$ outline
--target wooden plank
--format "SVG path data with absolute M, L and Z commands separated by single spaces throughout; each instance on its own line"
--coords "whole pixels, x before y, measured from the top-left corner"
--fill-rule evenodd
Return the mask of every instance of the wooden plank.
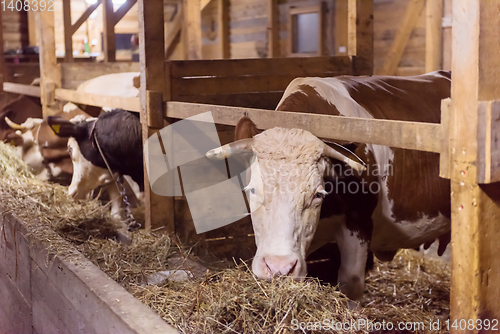
M 208 104 L 213 104 L 227 106 L 242 107 L 264 109 L 272 110 L 276 108 L 284 92 L 282 91 L 275 92 L 253 93 L 205 95 L 175 96 L 175 101 Z
M 62 0 L 63 8 L 63 24 L 64 28 L 63 32 L 64 36 L 65 54 L 65 62 L 73 62 L 73 51 L 72 38 L 73 34 L 71 28 L 72 27 L 71 22 L 71 0 Z
M 128 72 L 140 72 L 140 64 L 136 62 L 115 62 L 113 63 L 64 63 L 60 64 L 61 68 L 62 83 L 62 87 L 68 89 L 75 89 L 83 82 L 105 74 Z
M 169 25 L 170 29 L 166 31 L 165 38 L 165 40 L 167 59 L 169 58 L 168 55 L 169 50 L 173 51 L 174 43 L 178 42 L 177 39 L 178 35 L 179 35 L 183 25 L 183 20 L 182 9 L 181 11 L 177 13 L 173 19 L 173 22 Z
M 2 12 L 4 11 L 0 11 L 0 93 L 2 93 L 3 85 L 3 84 L 6 79 L 5 77 L 4 79 L 5 74 L 4 55 L 4 48 L 3 29 L 3 25 Z
M 479 101 L 500 100 L 500 45 L 498 41 L 498 31 L 500 27 L 500 9 L 496 1 L 482 0 L 454 0 L 453 5 L 453 54 L 458 56 L 453 57 L 452 69 L 453 77 L 451 89 L 453 124 L 450 134 L 450 152 L 452 160 L 451 178 L 452 244 L 460 246 L 452 248 L 451 312 L 450 323 L 457 319 L 482 319 L 500 319 L 500 260 L 498 256 L 500 252 L 500 230 L 497 225 L 500 220 L 500 193 L 498 184 L 479 185 L 477 177 L 478 131 L 485 131 L 480 125 L 478 107 Z M 452 329 L 452 333 L 462 333 L 462 329 Z M 469 331 L 475 333 L 479 331 Z
M 257 109 L 196 104 L 177 102 L 167 102 L 167 110 L 166 117 L 179 118 L 187 118 L 203 112 L 211 112 L 215 122 L 217 123 L 235 126 L 239 119 L 244 116 L 250 117 L 256 124 L 259 129 L 269 129 L 277 126 L 288 128 L 301 128 L 309 131 L 318 137 L 323 138 L 375 144 L 379 145 L 439 153 L 441 148 L 441 125 L 439 124 L 372 119 L 350 118 L 340 116 L 318 115 L 303 113 L 277 111 Z
M 67 101 L 87 105 L 102 107 L 119 108 L 135 112 L 140 112 L 140 103 L 139 98 L 133 97 L 122 97 L 101 95 L 85 93 L 78 92 L 74 90 L 62 89 L 55 89 L 55 98 L 60 101 Z
M 30 315 L 31 307 L 25 300 L 16 288 L 15 286 L 6 274 L 2 272 L 2 268 L 0 266 L 0 298 L 2 302 L 0 305 L 0 330 L 4 333 L 31 333 L 32 324 Z
M 500 101 L 483 101 L 479 103 L 478 110 L 478 135 L 477 133 L 478 157 L 477 165 L 478 171 L 478 183 L 491 183 L 500 181 Z
M 425 60 L 426 68 L 426 72 L 429 72 L 442 69 L 442 27 L 443 5 L 443 0 L 427 0 L 426 3 L 426 56 Z
M 55 257 L 47 252 L 45 243 L 34 238 L 31 250 L 32 266 L 33 270 L 32 283 L 34 294 L 41 298 L 37 298 L 38 302 L 42 301 L 50 305 L 51 312 L 45 313 L 48 315 L 56 313 L 58 324 L 62 324 L 69 329 L 64 333 L 87 333 L 86 329 L 94 330 L 99 333 L 126 333 L 135 334 L 158 333 L 178 333 L 166 323 L 149 308 L 131 295 L 82 255 L 75 250 L 71 255 L 59 254 Z M 66 243 L 69 250 L 73 247 L 55 233 L 51 238 L 61 244 Z M 53 291 L 44 297 L 44 287 Z M 79 320 L 76 327 L 75 320 Z
M 451 111 L 451 100 L 452 99 L 448 98 L 441 101 L 441 116 L 442 136 L 441 141 L 440 164 L 440 177 L 449 179 L 451 176 L 451 168 L 450 145 L 450 130 L 452 126 Z
M 369 75 L 373 74 L 374 40 L 373 15 L 373 0 L 348 0 L 347 45 L 347 51 L 348 55 L 357 56 L 355 70 L 355 75 Z
M 96 2 L 90 5 L 80 17 L 72 26 L 71 31 L 72 36 L 81 26 L 90 16 L 98 7 L 101 4 L 102 0 L 96 0 Z
M 351 56 L 338 56 L 336 57 L 311 57 L 307 58 L 251 59 L 209 60 L 200 60 L 195 62 L 189 61 L 171 61 L 172 78 L 206 76 L 220 76 L 225 77 L 236 76 L 259 75 L 272 75 L 292 74 L 298 77 L 303 76 L 310 76 L 314 73 L 336 73 L 336 75 L 348 74 L 352 74 Z
M 218 17 L 217 15 L 218 23 L 218 32 L 220 52 L 220 58 L 225 59 L 230 58 L 230 42 L 229 37 L 230 33 L 229 28 L 229 20 L 230 22 L 229 13 L 229 0 L 217 0 L 218 8 Z
M 170 75 L 169 67 L 165 65 L 164 56 L 165 48 L 163 0 L 139 0 L 139 9 L 138 13 L 139 19 L 141 74 L 140 96 L 141 118 L 144 144 L 151 135 L 155 135 L 164 126 L 164 122 L 156 117 L 159 110 L 153 109 L 161 107 L 163 112 L 163 103 L 159 106 L 155 103 L 148 103 L 148 91 L 154 91 L 162 95 L 163 100 L 171 100 Z M 154 194 L 151 190 L 148 177 L 145 157 L 144 175 L 145 219 L 146 230 L 165 227 L 165 231 L 171 233 L 175 232 L 174 211 L 174 197 L 165 197 Z
M 57 63 L 55 44 L 54 19 L 54 11 L 41 11 L 37 12 L 38 18 L 37 22 L 39 31 L 44 31 L 39 35 L 40 57 L 41 94 L 41 99 L 44 117 L 55 114 L 62 110 L 62 105 L 58 102 L 53 100 L 54 94 L 54 88 L 61 87 L 61 70 Z
M 211 1 L 212 0 L 200 0 L 200 11 L 204 9 Z
M 268 58 L 280 57 L 279 56 L 279 17 L 278 0 L 267 0 L 267 4 L 268 24 L 267 28 L 268 30 Z
M 33 11 L 28 11 L 27 16 L 28 14 L 28 29 L 29 41 L 29 45 L 37 45 L 37 33 L 36 27 L 35 12 Z
M 284 75 L 278 75 L 268 76 L 270 75 L 239 77 L 212 77 L 185 79 L 172 79 L 172 92 L 174 100 L 183 95 L 205 95 L 228 94 L 233 94 L 255 92 L 263 92 L 284 91 L 290 82 L 298 76 L 294 74 L 288 74 Z M 311 73 L 311 76 L 334 76 L 335 73 L 330 74 L 320 73 Z
M 130 10 L 137 2 L 137 0 L 128 0 L 120 6 L 114 14 L 114 25 L 116 25 Z
M 185 58 L 191 60 L 202 59 L 202 48 L 201 25 L 201 13 L 200 0 L 183 0 L 183 10 L 184 18 L 183 22 L 184 26 L 183 27 L 184 35 L 185 51 L 186 53 Z
M 400 27 L 392 44 L 380 73 L 378 74 L 387 75 L 394 75 L 413 30 L 416 25 L 421 12 L 425 4 L 425 0 L 410 0 L 403 18 L 402 19 Z
M 30 263 L 31 263 L 29 248 L 29 243 L 24 235 L 19 230 L 14 219 L 9 215 L 5 215 L 3 223 L 0 223 L 0 228 L 2 235 L 2 240 L 0 243 L 0 250 L 2 255 L 0 258 L 0 270 L 5 277 L 9 279 L 9 283 L 16 291 L 27 305 L 31 305 Z
M 116 61 L 116 43 L 114 27 L 115 25 L 114 17 L 113 4 L 112 0 L 103 0 L 103 40 L 104 50 L 103 50 L 105 62 L 112 62 Z

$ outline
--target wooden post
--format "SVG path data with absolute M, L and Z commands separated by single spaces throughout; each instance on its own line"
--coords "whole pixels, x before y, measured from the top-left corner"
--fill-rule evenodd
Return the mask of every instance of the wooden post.
M 459 325 L 461 319 L 471 319 L 477 327 L 476 319 L 500 319 L 500 228 L 500 184 L 477 184 L 478 140 L 482 132 L 492 130 L 478 126 L 480 101 L 500 100 L 500 43 L 498 43 L 498 32 L 500 28 L 500 8 L 497 1 L 483 0 L 454 0 L 453 5 L 453 56 L 452 71 L 453 75 L 451 95 L 450 133 L 451 179 L 452 249 L 451 324 L 456 320 Z M 459 328 L 450 328 L 453 333 L 475 333 L 484 331 L 472 330 L 465 331 Z
M 183 0 L 183 11 L 184 17 L 183 26 L 186 57 L 186 59 L 191 60 L 202 59 L 201 28 L 201 11 L 200 0 Z
M 268 58 L 279 57 L 280 52 L 279 39 L 279 13 L 278 0 L 267 0 L 268 8 L 268 28 L 267 26 L 268 32 Z
M 116 44 L 114 28 L 115 24 L 115 20 L 112 0 L 103 0 L 103 27 L 104 51 L 103 49 L 105 62 L 112 62 L 116 61 Z
M 63 0 L 63 18 L 64 30 L 65 52 L 65 62 L 73 62 L 73 54 L 72 35 L 73 35 L 72 31 L 71 18 L 71 0 Z
M 442 69 L 442 27 L 443 5 L 443 0 L 426 0 L 426 46 L 425 71 L 429 72 Z
M 230 58 L 230 51 L 229 28 L 229 0 L 218 0 L 218 23 L 219 35 L 220 51 L 221 59 L 226 59 Z
M 39 11 L 37 14 L 37 23 L 38 31 L 43 32 L 39 34 L 39 45 L 40 51 L 39 55 L 40 63 L 41 93 L 41 98 L 43 114 L 43 117 L 56 114 L 62 110 L 62 105 L 60 101 L 55 100 L 55 88 L 61 88 L 61 72 L 60 67 L 57 63 L 55 44 L 54 19 L 54 11 Z
M 163 0 L 139 0 L 138 16 L 139 20 L 141 79 L 140 91 L 141 107 L 141 119 L 144 143 L 152 135 L 159 131 L 164 126 L 163 119 L 164 112 L 163 107 L 163 101 L 170 99 L 170 76 L 166 69 L 164 58 L 165 43 L 164 36 L 164 19 Z M 151 190 L 145 164 L 145 206 L 146 228 L 148 230 L 166 226 L 165 232 L 175 232 L 174 217 L 174 197 L 165 197 L 154 194 Z
M 3 83 L 5 79 L 4 77 L 5 73 L 4 55 L 4 51 L 3 30 L 3 25 L 2 14 L 3 10 L 0 10 L 0 93 L 4 92 L 3 91 Z
M 410 0 L 407 7 L 404 17 L 402 18 L 400 27 L 395 37 L 382 68 L 380 74 L 385 75 L 393 75 L 395 74 L 399 63 L 410 38 L 412 32 L 416 25 L 425 4 L 425 0 Z
M 373 74 L 374 35 L 373 22 L 373 0 L 348 0 L 348 21 L 347 30 L 348 34 L 347 51 L 348 55 L 356 56 L 354 74 L 361 75 L 369 75 Z

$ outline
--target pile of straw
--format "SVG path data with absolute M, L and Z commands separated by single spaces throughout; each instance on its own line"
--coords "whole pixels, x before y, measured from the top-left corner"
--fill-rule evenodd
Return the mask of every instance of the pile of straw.
M 146 234 L 142 231 L 133 232 L 131 245 L 121 244 L 113 240 L 117 229 L 116 223 L 110 219 L 109 208 L 95 201 L 74 201 L 67 193 L 66 188 L 36 180 L 12 149 L 0 142 L 0 202 L 2 213 L 11 212 L 27 223 L 38 238 L 49 239 L 57 232 L 71 242 L 95 264 L 182 333 L 306 333 L 321 332 L 312 330 L 294 331 L 292 318 L 302 322 L 316 322 L 325 320 L 342 323 L 364 319 L 397 323 L 405 321 L 424 322 L 426 327 L 418 333 L 432 333 L 428 328 L 428 321 L 444 320 L 449 317 L 449 296 L 450 274 L 443 261 L 425 258 L 419 253 L 412 251 L 401 251 L 391 263 L 375 262 L 375 268 L 366 276 L 366 291 L 359 311 L 349 311 L 346 306 L 347 300 L 336 287 L 320 284 L 318 280 L 312 278 L 299 282 L 286 278 L 265 282 L 255 278 L 245 263 L 239 264 L 233 268 L 204 274 L 200 277 L 183 282 L 167 281 L 159 285 L 146 285 L 146 278 L 153 273 L 169 269 L 177 269 L 169 261 L 173 259 L 185 259 L 189 257 L 189 251 L 174 243 L 165 235 Z M 52 243 L 50 250 L 55 254 L 76 252 L 75 248 Z

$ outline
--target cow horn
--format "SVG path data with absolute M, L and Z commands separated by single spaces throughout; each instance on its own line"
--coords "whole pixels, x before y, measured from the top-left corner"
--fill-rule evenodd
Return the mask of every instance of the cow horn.
M 253 142 L 253 138 L 249 138 L 247 139 L 243 139 L 211 150 L 206 153 L 206 157 L 212 160 L 221 160 L 227 158 L 236 153 L 241 153 L 245 151 L 251 151 L 251 146 Z
M 335 159 L 345 162 L 347 164 L 351 167 L 359 172 L 366 170 L 366 164 L 356 155 L 351 151 L 344 147 L 335 143 L 329 143 L 339 148 L 337 149 L 333 148 L 328 145 L 324 142 L 324 154 L 329 157 Z M 346 153 L 356 158 L 359 161 L 356 161 L 350 158 L 344 153 Z
M 9 126 L 11 128 L 15 130 L 25 130 L 27 129 L 26 126 L 17 124 L 12 121 L 7 117 L 5 117 L 5 121 Z

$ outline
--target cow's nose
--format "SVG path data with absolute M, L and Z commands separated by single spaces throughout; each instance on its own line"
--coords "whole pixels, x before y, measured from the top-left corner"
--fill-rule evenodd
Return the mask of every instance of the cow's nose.
M 280 255 L 270 255 L 263 258 L 263 261 L 271 277 L 281 276 L 285 275 L 296 276 L 293 274 L 300 272 L 300 264 L 298 260 L 297 256 L 291 255 L 284 256 Z

